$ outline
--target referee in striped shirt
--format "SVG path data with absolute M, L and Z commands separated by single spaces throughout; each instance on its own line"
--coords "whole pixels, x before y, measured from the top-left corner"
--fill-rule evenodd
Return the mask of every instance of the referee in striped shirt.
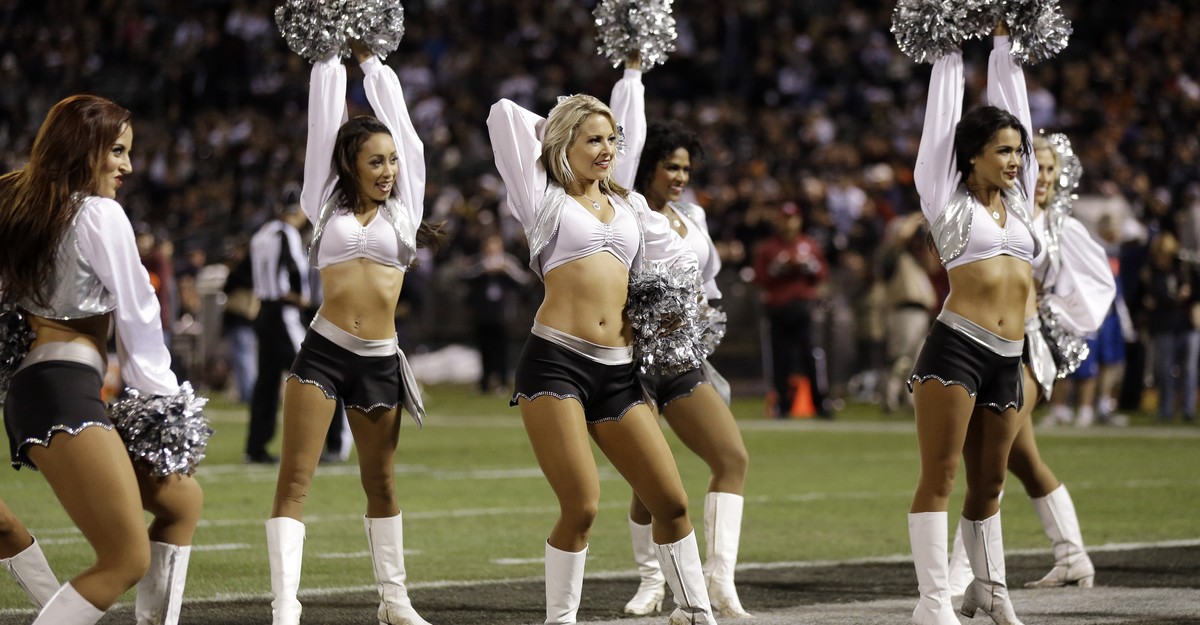
M 308 306 L 311 297 L 309 283 L 309 265 L 304 253 L 299 229 L 308 221 L 298 202 L 292 201 L 281 205 L 275 217 L 260 228 L 251 239 L 250 250 L 254 292 L 262 303 L 254 325 L 258 346 L 258 375 L 251 400 L 249 426 L 244 458 L 247 463 L 275 464 L 279 459 L 266 451 L 266 447 L 275 434 L 280 395 L 280 377 L 289 370 L 298 352 L 306 330 L 301 320 L 301 311 Z

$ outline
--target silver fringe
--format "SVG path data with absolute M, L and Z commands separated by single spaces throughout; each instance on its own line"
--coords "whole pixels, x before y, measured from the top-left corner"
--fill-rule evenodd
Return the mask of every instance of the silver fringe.
M 349 3 L 345 0 L 286 0 L 275 10 L 275 22 L 290 49 L 312 63 L 334 56 L 341 58 L 349 57 L 350 53 L 346 37 L 347 19 L 349 14 L 345 7 Z
M 1069 139 L 1063 133 L 1054 133 L 1046 136 L 1047 141 L 1056 154 L 1060 171 L 1055 182 L 1055 196 L 1049 208 L 1051 211 L 1071 214 L 1074 201 L 1078 198 L 1074 193 L 1079 186 L 1083 171 L 1080 159 L 1074 153 Z
M 705 359 L 713 354 L 725 336 L 727 328 L 727 315 L 719 308 L 704 303 L 701 308 L 699 319 L 701 333 L 700 340 Z
M 1012 45 L 1011 54 L 1020 64 L 1034 64 L 1052 58 L 1067 47 L 1068 41 L 1073 29 L 1071 24 L 1063 14 L 1058 0 L 1006 0 L 1005 17 L 1010 29 Z
M 1044 303 L 1040 303 L 1039 308 L 1039 315 L 1041 322 L 1041 329 L 1058 370 L 1057 377 L 1061 379 L 1074 372 L 1088 356 L 1090 351 L 1084 335 L 1078 334 L 1060 322 L 1058 316 Z
M 672 15 L 671 0 L 600 0 L 593 11 L 594 22 L 597 28 L 597 51 L 608 58 L 614 67 L 619 67 L 625 60 L 626 54 L 636 51 L 641 55 L 642 72 L 666 61 L 668 53 L 676 50 L 675 41 L 677 37 L 676 22 Z
M 348 42 L 357 38 L 381 59 L 396 50 L 404 33 L 404 10 L 399 0 L 286 0 L 275 11 L 276 23 L 289 48 L 310 62 L 315 62 L 334 56 L 341 58 L 349 57 L 351 53 Z
M 650 263 L 641 271 L 631 274 L 625 311 L 634 331 L 635 358 L 642 373 L 670 375 L 694 369 L 700 366 L 705 354 L 701 339 L 699 289 L 698 273 L 695 269 L 677 270 L 655 263 Z
M 127 389 L 127 395 L 111 404 L 108 409 L 109 416 L 123 439 L 132 458 L 143 461 L 155 475 L 191 474 L 205 457 L 207 442 L 213 432 L 209 425 L 209 419 L 201 412 L 208 399 L 196 396 L 189 382 L 183 382 L 175 395 L 144 395 L 134 389 Z
M 11 382 L 11 378 L 21 363 L 29 353 L 29 348 L 36 336 L 32 330 L 23 311 L 12 304 L 1 304 L 0 309 L 0 405 L 4 401 Z
M 404 33 L 404 8 L 398 0 L 357 0 L 346 4 L 348 12 L 346 36 L 351 39 L 359 39 L 377 56 L 382 60 L 389 54 L 397 49 Z
M 893 10 L 891 31 L 895 36 L 899 49 L 917 63 L 932 63 L 958 48 L 963 40 L 972 34 L 963 30 L 967 14 L 963 3 L 953 0 L 899 0 Z

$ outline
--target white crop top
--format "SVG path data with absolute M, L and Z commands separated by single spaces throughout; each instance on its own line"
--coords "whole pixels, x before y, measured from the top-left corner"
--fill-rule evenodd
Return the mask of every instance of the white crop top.
M 608 223 L 604 223 L 587 209 L 577 203 L 570 205 L 562 212 L 557 235 L 547 244 L 541 254 L 542 267 L 546 273 L 565 263 L 598 253 L 609 252 L 630 269 L 638 251 L 640 240 L 638 223 L 636 217 L 614 200 L 610 200 L 615 210 L 614 218 Z
M 1002 255 L 1009 255 L 1032 263 L 1037 246 L 1032 232 L 1011 213 L 1006 216 L 1004 228 L 1000 226 L 987 209 L 977 202 L 974 202 L 973 226 L 965 247 L 959 256 L 944 265 L 947 271 L 961 265 Z
M 313 63 L 309 91 L 308 129 L 301 206 L 314 227 L 313 244 L 317 251 L 312 262 L 317 269 L 355 258 L 362 258 L 404 270 L 415 256 L 415 233 L 422 219 L 426 174 L 423 146 L 409 115 L 400 83 L 394 71 L 373 55 L 359 65 L 364 74 L 363 88 L 373 113 L 390 131 L 399 157 L 399 165 L 391 196 L 366 226 L 361 226 L 347 209 L 337 207 L 341 198 L 334 197 L 339 177 L 333 167 L 332 157 L 339 128 L 348 118 L 346 100 L 347 70 L 339 58 L 333 57 Z M 407 249 L 400 249 L 402 239 Z
M 939 255 L 947 270 L 966 263 L 1006 254 L 1031 262 L 1041 245 L 1032 232 L 1032 191 L 1035 187 L 1038 169 L 1033 153 L 1022 154 L 1022 165 L 1017 185 L 1012 189 L 1000 191 L 1007 211 L 1005 228 L 1001 228 L 982 205 L 967 192 L 956 163 L 954 140 L 957 125 L 962 116 L 962 103 L 965 84 L 962 53 L 955 49 L 935 61 L 931 75 L 922 135 L 914 171 L 914 182 L 920 196 L 922 211 L 929 222 Z M 1022 68 L 1012 58 L 1010 37 L 997 35 L 993 40 L 993 49 L 989 57 L 986 102 L 1016 116 L 1028 135 L 1031 127 L 1027 90 Z
M 380 213 L 376 213 L 365 226 L 361 225 L 355 216 L 346 209 L 340 209 L 326 224 L 322 243 L 317 254 L 317 268 L 320 269 L 357 258 L 363 258 L 404 271 L 407 267 L 400 262 L 399 245 L 394 227 Z

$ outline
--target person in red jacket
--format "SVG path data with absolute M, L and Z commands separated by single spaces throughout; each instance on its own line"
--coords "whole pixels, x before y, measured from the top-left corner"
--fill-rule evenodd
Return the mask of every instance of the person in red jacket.
M 818 374 L 812 323 L 813 311 L 827 277 L 828 269 L 820 244 L 803 233 L 803 217 L 798 206 L 792 202 L 784 202 L 777 217 L 776 234 L 758 245 L 754 257 L 755 282 L 763 288 L 765 310 L 770 329 L 769 369 L 777 399 L 777 415 L 783 419 L 790 411 L 789 377 L 797 371 L 809 379 L 813 402 L 818 418 L 831 418 L 825 399 L 824 377 Z

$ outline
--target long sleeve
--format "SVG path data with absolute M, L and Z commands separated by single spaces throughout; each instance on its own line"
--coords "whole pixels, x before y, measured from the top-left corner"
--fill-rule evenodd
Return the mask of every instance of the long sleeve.
M 699 270 L 699 264 L 695 253 L 671 227 L 669 220 L 659 213 L 650 209 L 643 197 L 632 192 L 629 197 L 630 204 L 640 212 L 645 246 L 645 256 L 647 261 L 662 263 L 672 268 Z
M 961 175 L 957 169 L 954 145 L 954 133 L 962 114 L 964 82 L 962 51 L 954 51 L 937 60 L 933 66 L 928 93 L 924 122 L 914 173 L 914 183 L 920 196 L 922 211 L 930 223 L 934 223 L 958 185 Z
M 417 224 L 422 220 L 424 212 L 423 204 L 426 184 L 426 166 L 423 146 L 410 117 L 399 80 L 395 72 L 373 55 L 360 65 L 365 75 L 364 86 L 366 96 L 377 118 L 387 126 L 393 135 L 400 163 L 394 193 L 404 204 L 413 223 Z
M 545 119 L 524 109 L 508 99 L 503 99 L 492 105 L 487 121 L 495 162 L 505 184 L 509 209 L 518 221 L 527 231 L 535 222 L 537 210 L 548 185 L 547 173 L 540 162 Z
M 337 56 L 314 63 L 311 73 L 309 92 L 308 129 L 304 171 L 304 180 L 301 195 L 301 206 L 310 221 L 315 224 L 319 220 L 321 207 L 333 192 L 337 179 L 332 167 L 333 152 L 338 129 L 347 119 L 346 102 L 346 71 Z
M 116 298 L 114 316 L 116 324 L 118 355 L 122 376 L 127 386 L 147 394 L 168 395 L 179 391 L 178 380 L 170 368 L 170 355 L 164 343 L 160 307 L 146 270 L 141 264 L 132 227 L 122 207 L 111 199 L 92 197 L 85 201 L 76 223 L 78 244 L 81 255 L 90 265 L 105 288 Z
M 622 79 L 614 85 L 609 104 L 614 114 L 617 123 L 623 129 L 626 148 L 624 154 L 618 155 L 613 176 L 614 182 L 627 189 L 633 190 L 637 171 L 647 134 L 647 126 L 645 110 L 645 89 L 641 79 L 643 73 L 639 70 L 626 69 Z
M 1046 303 L 1077 333 L 1089 333 L 1098 329 L 1109 311 L 1116 292 L 1114 277 L 1104 249 L 1092 239 L 1085 227 L 1077 219 L 1065 218 L 1060 238 L 1061 254 L 1061 266 L 1054 277 L 1054 282 L 1045 297 Z
M 1009 36 L 995 36 L 994 45 L 989 58 L 987 86 L 987 101 L 990 105 L 1008 111 L 1019 119 L 1028 136 L 1032 138 L 1033 132 L 1027 88 L 1022 68 L 1016 63 L 1011 54 L 1011 42 Z M 1032 198 L 1036 185 L 1038 167 L 1035 156 L 1031 150 L 1023 155 L 1023 164 L 1021 174 L 1021 184 L 1032 209 Z

